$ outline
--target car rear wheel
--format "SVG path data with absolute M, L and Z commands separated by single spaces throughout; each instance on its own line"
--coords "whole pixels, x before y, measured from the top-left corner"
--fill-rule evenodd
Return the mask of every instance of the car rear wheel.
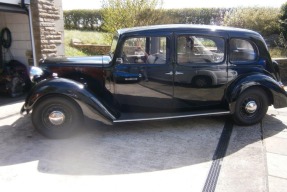
M 33 124 L 37 130 L 45 136 L 51 138 L 61 138 L 69 136 L 75 132 L 79 126 L 83 118 L 82 109 L 73 101 L 63 97 L 50 97 L 41 101 L 37 104 L 33 110 L 32 115 L 32 120 Z
M 236 102 L 235 111 L 233 115 L 234 122 L 240 125 L 252 125 L 257 123 L 261 121 L 264 117 L 268 109 L 268 98 L 265 92 L 265 91 L 260 88 L 250 88 L 241 94 Z

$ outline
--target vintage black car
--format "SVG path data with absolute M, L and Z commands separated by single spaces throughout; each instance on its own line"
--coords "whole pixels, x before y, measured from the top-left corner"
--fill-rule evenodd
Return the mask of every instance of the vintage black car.
M 134 121 L 157 120 L 208 115 L 232 115 L 235 122 L 241 125 L 251 125 L 260 122 L 267 112 L 268 106 L 272 105 L 276 108 L 287 107 L 287 94 L 281 81 L 278 64 L 271 60 L 267 47 L 261 35 L 251 30 L 214 26 L 193 25 L 158 25 L 124 29 L 118 30 L 114 37 L 110 55 L 103 56 L 47 59 L 40 62 L 42 70 L 33 68 L 31 75 L 37 83 L 27 97 L 21 112 L 32 112 L 32 122 L 36 129 L 46 136 L 52 138 L 57 138 L 68 135 L 81 127 L 84 117 L 92 118 L 107 124 Z

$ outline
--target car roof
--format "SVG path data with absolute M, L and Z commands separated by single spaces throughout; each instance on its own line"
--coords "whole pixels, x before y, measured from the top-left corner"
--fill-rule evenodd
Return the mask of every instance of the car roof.
M 119 35 L 124 34 L 135 33 L 148 32 L 152 33 L 165 31 L 166 32 L 170 31 L 171 32 L 184 32 L 192 29 L 194 31 L 222 31 L 226 32 L 230 34 L 241 34 L 239 33 L 246 34 L 260 36 L 262 36 L 260 34 L 254 31 L 246 29 L 231 27 L 222 26 L 210 25 L 205 25 L 185 24 L 169 24 L 167 25 L 154 25 L 137 27 L 120 29 L 118 32 Z

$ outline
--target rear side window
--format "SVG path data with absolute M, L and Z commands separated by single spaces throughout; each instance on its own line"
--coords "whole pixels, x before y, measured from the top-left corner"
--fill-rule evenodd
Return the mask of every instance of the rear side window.
M 209 36 L 191 35 L 183 35 L 177 37 L 177 63 L 180 64 L 187 65 L 185 64 L 201 63 L 205 64 L 206 63 L 219 63 L 223 62 L 224 58 L 224 49 L 225 51 L 224 43 L 224 39 L 220 37 Z
M 230 62 L 233 63 L 247 63 L 251 62 L 256 61 L 257 57 L 257 52 L 254 44 L 249 41 L 242 39 L 238 39 L 234 38 L 230 40 L 229 48 L 230 48 L 229 54 L 230 52 Z

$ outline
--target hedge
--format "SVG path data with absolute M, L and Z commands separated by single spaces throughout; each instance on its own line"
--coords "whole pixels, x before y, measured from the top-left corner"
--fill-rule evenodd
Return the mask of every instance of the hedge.
M 168 19 L 165 20 L 166 23 L 182 23 L 205 24 L 222 24 L 224 17 L 225 12 L 229 9 L 221 8 L 195 8 L 193 9 L 172 9 L 163 11 L 163 15 L 164 13 Z M 64 12 L 64 19 L 65 29 L 89 30 L 102 30 L 100 25 L 104 22 L 101 14 L 101 10 L 69 10 Z
M 248 8 L 244 8 L 239 8 L 196 8 L 176 9 L 162 10 L 162 20 L 158 23 L 152 23 L 155 24 L 168 24 L 172 23 L 181 24 L 187 23 L 194 24 L 220 25 L 235 26 L 249 29 L 258 31 L 264 35 L 279 33 L 278 28 L 276 24 L 279 20 L 276 13 L 277 9 L 266 8 L 262 7 Z M 91 30 L 104 31 L 101 27 L 104 22 L 101 9 L 97 10 L 74 10 L 64 11 L 64 19 L 65 29 L 87 30 Z M 143 14 L 139 15 L 137 19 L 140 21 L 142 19 L 139 17 L 146 17 L 151 15 Z M 243 10 L 245 14 L 242 14 L 240 20 L 238 17 L 240 17 L 234 13 L 242 12 Z M 236 23 L 236 21 L 239 19 L 242 24 L 246 19 L 245 25 L 240 25 Z
M 100 28 L 102 20 L 101 11 L 99 10 L 70 10 L 68 11 L 64 11 L 64 25 L 65 29 L 69 29 L 86 30 L 100 30 Z

